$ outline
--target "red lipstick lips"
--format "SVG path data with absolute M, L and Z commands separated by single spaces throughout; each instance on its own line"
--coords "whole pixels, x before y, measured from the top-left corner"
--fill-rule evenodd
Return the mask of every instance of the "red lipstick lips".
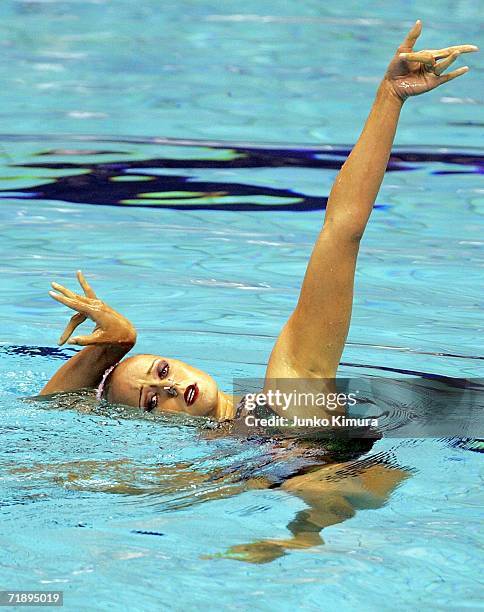
M 196 384 L 189 385 L 185 390 L 184 395 L 184 399 L 187 406 L 191 406 L 196 400 L 198 396 L 199 392 L 199 390 L 197 384 L 195 383 Z

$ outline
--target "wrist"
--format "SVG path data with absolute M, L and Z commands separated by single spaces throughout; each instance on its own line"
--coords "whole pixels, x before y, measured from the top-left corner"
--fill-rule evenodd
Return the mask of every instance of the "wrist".
M 100 350 L 102 355 L 109 358 L 109 360 L 115 362 L 119 361 L 133 348 L 135 344 L 135 340 L 129 339 L 125 340 L 102 345 L 97 345 Z
M 127 333 L 116 343 L 124 347 L 129 347 L 129 350 L 135 346 L 137 338 L 137 333 L 134 327 L 130 328 L 132 329 L 127 330 Z
M 137 337 L 137 333 L 134 327 L 131 326 L 120 331 L 114 336 L 100 344 L 105 346 L 107 350 L 126 353 L 134 347 L 136 343 Z
M 385 77 L 381 82 L 377 92 L 377 96 L 385 99 L 389 101 L 392 105 L 401 109 L 406 98 L 402 98 L 399 94 L 395 89 L 392 83 Z
M 113 344 L 124 346 L 129 346 L 129 350 L 135 345 L 137 338 L 137 332 L 135 326 L 126 318 L 120 315 L 117 324 L 117 329 L 114 329 L 113 338 Z

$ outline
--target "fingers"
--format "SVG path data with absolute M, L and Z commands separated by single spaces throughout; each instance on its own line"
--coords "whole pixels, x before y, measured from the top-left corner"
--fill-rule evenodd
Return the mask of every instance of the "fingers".
M 434 65 L 436 60 L 434 56 L 432 51 L 428 50 L 423 50 L 423 51 L 407 53 L 400 53 L 399 56 L 401 58 L 411 62 L 418 62 L 427 65 Z
M 85 305 L 77 299 L 73 299 L 67 296 L 57 293 L 53 291 L 49 291 L 49 295 L 54 299 L 64 305 L 68 307 L 81 313 L 85 313 L 84 312 Z
M 412 50 L 414 46 L 416 41 L 420 35 L 422 30 L 422 22 L 419 20 L 417 20 L 414 25 L 411 29 L 399 48 Z
M 92 334 L 88 335 L 74 337 L 68 340 L 67 344 L 73 345 L 88 346 L 94 344 L 98 344 L 101 337 L 101 331 L 95 330 Z
M 86 298 L 77 294 L 69 289 L 58 283 L 52 281 L 51 286 L 59 293 L 70 299 L 75 300 L 79 300 L 83 301 Z M 79 270 L 77 273 L 77 278 L 83 290 L 86 297 L 92 299 L 98 299 L 94 291 L 86 280 L 82 272 Z
M 86 280 L 81 270 L 78 270 L 76 274 L 78 280 L 86 296 L 86 297 L 90 298 L 97 299 L 97 297 L 94 291 Z
M 446 70 L 457 58 L 460 54 L 459 52 L 456 52 L 451 55 L 450 55 L 445 59 L 435 64 L 433 71 L 437 76 L 440 76 L 444 70 Z
M 89 336 L 76 336 L 78 337 L 74 337 L 67 341 L 67 344 L 72 345 L 73 345 L 85 346 L 88 345 L 87 339 L 88 341 Z
M 78 312 L 72 316 L 59 340 L 59 346 L 64 344 L 85 345 L 94 344 L 99 342 L 101 332 L 96 328 L 91 335 L 70 338 L 75 329 L 88 318 L 95 318 L 96 303 L 90 300 L 97 300 L 97 296 L 86 280 L 81 270 L 76 272 L 78 281 L 84 291 L 85 297 L 77 294 L 57 282 L 52 282 L 52 286 L 55 291 L 49 291 L 49 295 L 58 302 Z
M 72 291 L 56 282 L 52 282 L 51 285 L 57 292 L 62 294 L 66 297 L 71 299 L 74 300 L 78 299 L 78 296 Z
M 58 343 L 60 346 L 64 344 L 72 334 L 77 327 L 87 319 L 87 317 L 81 313 L 77 313 L 72 316 L 60 338 Z
M 416 61 L 421 63 L 430 64 L 439 59 L 445 58 L 456 53 L 460 54 L 474 52 L 480 49 L 474 45 L 458 45 L 456 46 L 448 47 L 443 49 L 435 50 L 424 50 L 417 52 L 407 52 L 399 53 L 399 57 L 408 61 Z
M 90 336 L 77 336 L 68 340 L 67 344 L 72 345 L 76 345 L 85 346 L 90 344 Z
M 466 53 L 475 52 L 479 50 L 478 46 L 467 44 L 463 45 L 458 45 L 445 48 L 437 50 L 431 50 L 434 55 L 435 59 L 439 59 L 450 55 L 456 52 L 462 53 Z
M 439 84 L 441 84 L 454 79 L 469 71 L 469 67 L 468 66 L 464 66 L 464 67 L 459 68 L 449 73 L 439 76 Z

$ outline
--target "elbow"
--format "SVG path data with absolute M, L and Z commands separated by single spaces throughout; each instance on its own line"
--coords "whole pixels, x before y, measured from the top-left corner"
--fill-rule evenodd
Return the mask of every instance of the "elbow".
M 341 238 L 350 243 L 358 245 L 363 237 L 366 227 L 366 222 L 362 222 L 362 221 L 358 219 L 346 220 L 341 225 L 340 230 L 340 234 Z
M 324 225 L 323 230 L 326 235 L 330 234 L 335 237 L 341 243 L 353 244 L 358 246 L 364 234 L 366 227 L 366 223 L 360 223 L 354 220 L 327 218 Z
M 360 229 L 356 229 L 349 232 L 348 239 L 352 244 L 358 245 L 360 244 L 362 237 L 363 239 L 364 229 L 362 228 L 358 228 Z

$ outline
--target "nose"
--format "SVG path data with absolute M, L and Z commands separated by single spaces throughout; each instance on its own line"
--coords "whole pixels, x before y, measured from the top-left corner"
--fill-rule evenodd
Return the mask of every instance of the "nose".
M 184 389 L 181 383 L 176 382 L 173 377 L 169 376 L 165 379 L 167 384 L 163 386 L 163 389 L 166 390 L 167 394 L 172 397 L 176 397 L 180 394 L 183 394 Z
M 176 397 L 178 394 L 178 392 L 175 386 L 173 385 L 169 385 L 171 386 L 165 386 L 163 387 L 166 391 L 168 395 L 172 397 Z

